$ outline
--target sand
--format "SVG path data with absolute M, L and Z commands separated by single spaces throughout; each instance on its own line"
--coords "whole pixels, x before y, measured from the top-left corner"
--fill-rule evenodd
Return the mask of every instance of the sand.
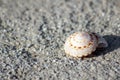
M 0 0 L 0 80 L 120 80 L 120 0 Z M 106 39 L 109 45 L 108 47 L 102 50 L 98 50 L 94 52 L 92 56 L 82 59 L 81 58 L 75 59 L 71 57 L 65 55 L 63 47 L 65 41 L 68 36 L 73 33 L 78 31 L 87 31 L 99 33 L 101 35 Z

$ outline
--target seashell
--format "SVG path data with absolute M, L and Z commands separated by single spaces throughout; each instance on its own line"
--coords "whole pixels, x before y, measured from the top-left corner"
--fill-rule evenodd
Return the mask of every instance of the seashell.
M 96 33 L 82 32 L 77 32 L 75 33 L 74 33 L 68 37 L 65 43 L 64 48 L 66 54 L 68 55 L 76 58 L 81 57 L 87 56 L 96 50 L 96 48 L 104 48 L 108 46 L 108 44 L 105 39 L 98 34 Z

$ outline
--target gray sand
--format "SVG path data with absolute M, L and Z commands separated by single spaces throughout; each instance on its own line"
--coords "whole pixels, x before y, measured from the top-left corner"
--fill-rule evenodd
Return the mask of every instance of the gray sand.
M 120 0 L 0 0 L 0 80 L 120 80 Z M 78 31 L 89 31 L 98 33 L 102 35 L 109 43 L 109 47 L 103 50 L 97 50 L 93 55 L 95 56 L 90 56 L 82 60 L 81 58 L 77 59 L 74 59 L 70 57 L 66 56 L 63 47 L 64 43 L 68 35 Z

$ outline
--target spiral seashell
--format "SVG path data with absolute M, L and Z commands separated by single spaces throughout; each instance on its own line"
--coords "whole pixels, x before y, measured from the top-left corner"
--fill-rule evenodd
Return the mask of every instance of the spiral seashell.
M 108 46 L 108 45 L 105 39 L 98 34 L 94 33 L 84 32 L 77 32 L 73 34 L 68 37 L 65 43 L 64 48 L 66 54 L 70 56 L 78 58 L 79 57 L 87 56 L 96 50 L 96 48 L 104 48 Z

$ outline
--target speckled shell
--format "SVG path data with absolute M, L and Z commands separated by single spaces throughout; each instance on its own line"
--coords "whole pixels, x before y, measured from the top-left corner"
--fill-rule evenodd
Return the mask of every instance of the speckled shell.
M 95 51 L 99 44 L 99 42 L 100 42 L 98 37 L 97 34 L 93 33 L 83 32 L 77 32 L 73 34 L 68 37 L 65 43 L 64 48 L 66 54 L 73 57 L 77 57 L 75 58 L 86 56 L 90 54 Z M 104 42 L 105 41 L 101 42 L 104 43 Z M 101 38 L 103 39 L 102 36 Z

